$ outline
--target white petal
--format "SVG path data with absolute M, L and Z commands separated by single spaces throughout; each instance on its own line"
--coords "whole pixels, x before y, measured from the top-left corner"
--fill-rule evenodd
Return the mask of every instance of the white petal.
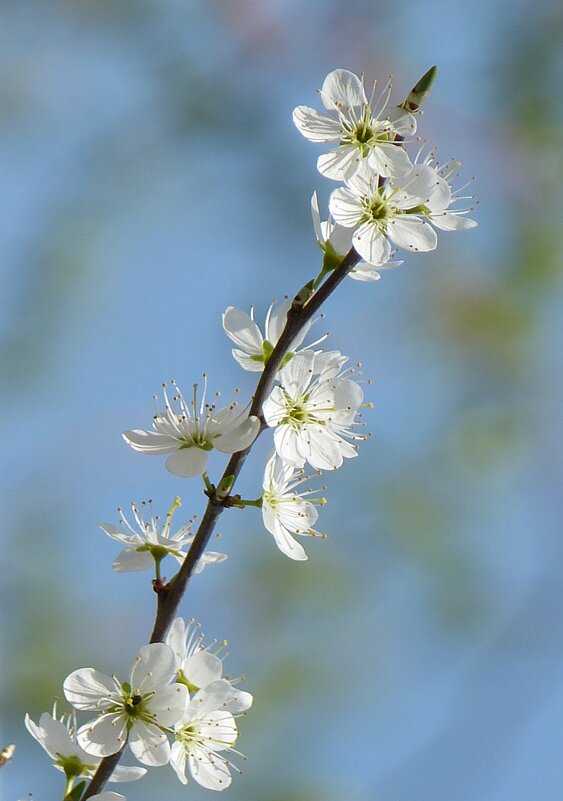
M 406 151 L 401 146 L 390 143 L 382 143 L 372 149 L 368 157 L 368 161 L 375 171 L 381 175 L 386 177 L 391 176 L 399 177 L 407 175 L 412 169 L 412 163 Z
M 90 797 L 90 801 L 127 801 L 125 796 L 121 794 L 110 791 L 105 791 L 99 794 L 96 794 Z M 110 779 L 110 781 L 115 781 L 115 779 Z
M 388 220 L 387 231 L 389 237 L 397 246 L 401 248 L 418 252 L 423 252 L 430 251 L 436 248 L 437 244 L 437 236 L 429 222 L 414 215 L 405 215 Z
M 167 645 L 163 643 L 153 643 L 144 646 L 140 649 L 132 668 L 130 676 L 130 683 L 133 692 L 147 693 L 158 689 L 172 680 L 176 672 L 176 660 L 173 650 Z
M 248 371 L 258 372 L 262 372 L 264 368 L 264 362 L 256 360 L 239 349 L 232 349 L 232 354 L 234 358 L 240 365 L 244 369 Z
M 226 453 L 233 453 L 243 450 L 251 445 L 258 434 L 260 427 L 260 420 L 256 416 L 251 416 L 244 420 L 235 428 L 228 433 L 222 435 L 214 440 L 214 445 L 217 450 Z
M 348 228 L 356 226 L 364 213 L 364 207 L 359 197 L 353 194 L 349 189 L 343 188 L 338 188 L 332 192 L 329 202 L 329 206 L 330 212 L 336 221 L 343 226 Z
M 127 741 L 126 721 L 123 715 L 118 713 L 111 713 L 102 715 L 86 724 L 78 730 L 77 739 L 80 746 L 86 751 L 98 757 L 104 757 L 118 752 Z
M 323 427 L 309 426 L 309 444 L 307 456 L 307 460 L 314 469 L 332 470 L 336 469 L 342 465 L 343 457 L 339 446 L 340 438 L 332 437 L 328 431 Z
M 132 540 L 132 535 L 124 532 L 124 530 L 113 524 L 105 523 L 98 523 L 99 528 L 110 537 L 122 543 L 130 544 Z M 138 536 L 139 544 L 142 539 Z
M 211 759 L 208 753 L 202 748 L 198 748 L 194 747 L 188 756 L 188 763 L 191 775 L 199 784 L 207 789 L 219 791 L 226 789 L 231 783 L 232 780 L 228 768 L 223 762 L 216 759 Z
M 117 765 L 108 781 L 116 783 L 123 782 L 135 781 L 143 777 L 147 772 L 147 770 L 138 766 L 133 766 Z
M 228 307 L 223 314 L 223 326 L 225 331 L 231 340 L 240 348 L 250 354 L 258 355 L 262 355 L 262 345 L 263 339 L 258 327 L 248 314 L 234 307 Z
M 178 450 L 167 458 L 165 465 L 169 472 L 181 477 L 186 478 L 202 475 L 206 470 L 208 458 L 208 452 L 198 447 L 192 446 Z
M 293 538 L 288 529 L 284 527 L 278 519 L 274 517 L 273 534 L 276 543 L 280 551 L 290 558 L 297 561 L 306 561 L 308 557 L 302 545 Z
M 205 687 L 212 682 L 221 678 L 223 666 L 222 660 L 214 654 L 202 648 L 186 660 L 183 670 L 185 675 L 189 682 L 199 688 Z
M 151 455 L 160 455 L 172 452 L 178 448 L 178 440 L 170 436 L 154 432 L 142 430 L 132 430 L 123 433 L 123 438 L 127 444 L 131 446 L 134 450 Z
M 355 232 L 353 238 L 353 243 L 356 250 L 361 257 L 366 261 L 374 265 L 378 266 L 388 260 L 391 252 L 391 248 L 388 241 L 376 225 L 371 222 L 364 222 Z
M 173 683 L 156 691 L 148 703 L 148 707 L 151 713 L 154 714 L 159 725 L 167 726 L 171 726 L 181 720 L 185 712 L 189 699 L 189 695 L 187 687 L 183 684 L 179 683 Z
M 346 181 L 354 175 L 358 168 L 361 158 L 361 153 L 359 149 L 356 145 L 343 145 L 319 156 L 317 160 L 317 169 L 324 176 L 333 180 Z
M 304 392 L 309 385 L 313 374 L 313 367 L 315 356 L 315 352 L 311 350 L 305 350 L 292 358 L 279 373 L 278 377 L 281 385 L 290 397 L 294 397 Z
M 349 70 L 343 69 L 336 69 L 327 75 L 323 83 L 321 90 L 321 99 L 326 109 L 333 109 L 340 106 L 349 107 L 359 106 L 367 104 L 367 100 L 364 88 L 362 82 L 358 76 Z
M 276 450 L 280 457 L 291 465 L 302 468 L 306 460 L 306 448 L 301 435 L 289 426 L 283 425 L 277 427 L 274 433 L 274 442 Z
M 317 193 L 315 191 L 311 198 L 311 211 L 314 229 L 316 238 L 321 245 L 325 245 L 325 239 L 321 225 L 320 215 L 318 203 Z
M 322 143 L 336 140 L 340 138 L 341 132 L 341 126 L 338 120 L 332 118 L 312 108 L 305 106 L 297 106 L 293 112 L 293 120 L 295 125 L 298 129 L 309 141 Z
M 171 748 L 170 757 L 169 761 L 171 766 L 174 770 L 179 780 L 184 784 L 188 783 L 185 773 L 186 765 L 186 753 L 183 746 L 180 742 L 174 742 Z
M 165 764 L 169 761 L 170 755 L 170 745 L 165 734 L 158 729 L 158 727 L 152 724 L 146 724 L 140 721 L 136 721 L 132 727 L 129 736 L 129 745 L 136 758 L 143 764 L 150 766 L 160 766 Z
M 431 214 L 431 222 L 438 228 L 445 231 L 468 230 L 477 226 L 477 222 L 470 218 L 453 213 L 443 212 L 439 214 Z
M 77 669 L 67 676 L 62 687 L 66 698 L 73 707 L 79 710 L 102 710 L 112 705 L 116 692 L 116 684 L 112 678 L 92 668 Z
M 331 246 L 338 255 L 345 256 L 352 247 L 353 228 L 336 223 L 331 232 L 329 239 Z
M 402 136 L 411 136 L 416 132 L 417 124 L 415 116 L 403 109 L 397 108 L 392 109 L 386 114 L 386 118 L 391 122 L 395 131 Z
M 442 177 L 435 173 L 436 182 L 431 194 L 427 202 L 427 205 L 431 212 L 438 213 L 446 210 L 452 202 L 451 192 L 451 188 L 447 182 Z
M 287 320 L 287 313 L 291 305 L 291 301 L 287 300 L 278 305 L 276 308 L 271 307 L 266 320 L 265 329 L 265 335 L 267 340 L 273 345 L 277 343 L 285 327 Z
M 124 548 L 118 555 L 112 563 L 112 569 L 116 572 L 138 572 L 143 571 L 152 567 L 154 563 L 154 559 L 149 551 L 139 551 L 134 548 Z

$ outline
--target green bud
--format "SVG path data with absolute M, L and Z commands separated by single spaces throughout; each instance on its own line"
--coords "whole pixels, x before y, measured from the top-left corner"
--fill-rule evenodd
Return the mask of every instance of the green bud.
M 299 309 L 303 307 L 307 302 L 310 298 L 314 291 L 314 279 L 305 284 L 295 297 L 292 303 L 292 309 Z
M 411 112 L 417 111 L 429 94 L 437 72 L 437 65 L 430 68 L 419 80 L 415 85 L 409 94 L 406 100 L 399 107 Z
M 218 486 L 216 491 L 216 495 L 217 499 L 221 500 L 228 496 L 233 485 L 235 479 L 234 475 L 229 475 L 222 479 Z

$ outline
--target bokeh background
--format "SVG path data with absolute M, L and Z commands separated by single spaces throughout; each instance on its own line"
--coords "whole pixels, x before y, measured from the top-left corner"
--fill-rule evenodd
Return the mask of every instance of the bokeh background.
M 561 204 L 563 13 L 556 1 L 492 0 L 384 3 L 379 0 L 44 0 L 4 0 L 0 5 L 1 298 L 0 323 L 2 462 L 3 743 L 17 743 L 16 759 L 1 771 L 2 799 L 59 799 L 63 781 L 23 727 L 23 715 L 48 710 L 68 671 L 87 665 L 122 674 L 151 629 L 154 601 L 147 574 L 116 575 L 110 569 L 117 547 L 95 527 L 98 520 L 115 521 L 115 506 L 150 497 L 161 513 L 179 493 L 186 518 L 203 510 L 200 485 L 167 474 L 161 461 L 136 455 L 121 442 L 121 431 L 150 424 L 152 394 L 171 376 L 187 388 L 206 369 L 213 389 L 252 391 L 252 378 L 235 365 L 219 317 L 227 305 L 256 306 L 260 318 L 273 298 L 298 290 L 320 267 L 309 217 L 309 197 L 316 187 L 324 204 L 333 185 L 315 173 L 317 150 L 293 129 L 290 112 L 297 103 L 314 104 L 325 73 L 340 65 L 382 79 L 394 73 L 397 103 L 431 63 L 441 68 L 419 128 L 444 158 L 456 156 L 481 199 L 476 231 L 441 236 L 437 252 L 410 258 L 375 285 L 348 281 L 330 302 L 316 331 L 332 331 L 331 345 L 363 362 L 375 408 L 366 415 L 373 438 L 337 474 L 325 476 L 330 500 L 320 519 L 329 541 L 307 541 L 309 563 L 291 563 L 276 550 L 255 509 L 224 514 L 215 548 L 229 553 L 228 562 L 195 578 L 182 610 L 200 620 L 207 635 L 230 640 L 229 673 L 245 673 L 256 707 L 241 724 L 240 749 L 251 757 L 225 797 L 238 801 L 556 801 L 563 797 L 563 645 L 561 247 L 558 229 Z M 131 800 L 205 798 L 198 785 L 181 786 L 169 768 L 160 768 L 138 784 L 121 786 Z M 240 480 L 242 495 L 255 496 L 268 443 L 262 442 Z

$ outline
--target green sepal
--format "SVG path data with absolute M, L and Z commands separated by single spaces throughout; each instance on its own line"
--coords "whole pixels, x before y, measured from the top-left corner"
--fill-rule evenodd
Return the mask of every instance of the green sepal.
M 83 780 L 74 786 L 74 788 L 65 796 L 64 801 L 79 801 L 86 786 L 86 782 L 87 781 Z
M 425 101 L 429 94 L 437 72 L 437 66 L 434 65 L 422 76 L 412 89 L 407 98 L 399 107 L 411 112 L 417 111 L 421 104 Z

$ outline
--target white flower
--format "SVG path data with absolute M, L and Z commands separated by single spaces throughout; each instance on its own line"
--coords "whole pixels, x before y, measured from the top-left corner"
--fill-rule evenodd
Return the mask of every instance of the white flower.
M 169 471 L 181 477 L 190 477 L 203 474 L 206 470 L 209 451 L 215 448 L 224 453 L 233 453 L 245 449 L 253 442 L 261 425 L 257 417 L 249 417 L 245 408 L 235 401 L 221 408 L 216 408 L 216 403 L 206 404 L 207 380 L 204 376 L 204 389 L 201 405 L 197 405 L 197 383 L 194 387 L 193 400 L 188 404 L 175 382 L 171 382 L 175 395 L 170 399 L 165 383 L 163 389 L 165 410 L 156 412 L 153 421 L 154 432 L 137 429 L 123 433 L 124 440 L 135 450 L 151 455 L 171 454 L 166 461 L 166 466 Z
M 78 710 L 96 710 L 98 716 L 80 728 L 77 737 L 79 745 L 86 751 L 96 756 L 103 757 L 116 753 L 128 742 L 134 755 L 141 763 L 152 766 L 166 764 L 170 755 L 170 747 L 166 735 L 160 728 L 172 726 L 182 718 L 189 698 L 188 690 L 183 684 L 171 683 L 176 675 L 176 660 L 172 649 L 162 642 L 143 646 L 135 660 L 128 682 L 120 682 L 115 676 L 110 677 L 92 668 L 85 668 L 74 671 L 66 678 L 63 687 L 67 700 Z
M 226 645 L 225 640 L 213 653 L 210 648 L 216 645 L 216 641 L 207 646 L 203 645 L 204 635 L 199 632 L 199 625 L 190 619 L 187 627 L 182 618 L 176 618 L 173 622 L 165 641 L 173 649 L 176 659 L 178 674 L 178 681 L 185 683 L 191 693 L 196 692 L 200 689 L 220 680 L 229 684 L 231 688 L 230 693 L 224 708 L 233 713 L 243 712 L 250 708 L 253 698 L 250 693 L 236 689 L 232 682 L 222 678 L 223 666 L 223 659 L 217 655 Z
M 262 371 L 281 335 L 286 323 L 288 310 L 291 306 L 291 300 L 286 300 L 275 308 L 275 303 L 271 304 L 267 312 L 263 335 L 254 319 L 254 307 L 251 307 L 250 315 L 230 305 L 223 314 L 223 327 L 227 335 L 238 347 L 232 350 L 233 357 L 245 370 L 258 372 Z M 294 339 L 285 358 L 287 362 L 297 350 L 307 334 L 312 323 L 308 322 Z M 315 343 L 321 342 L 324 337 Z
M 413 251 L 430 251 L 437 247 L 437 235 L 429 223 L 426 208 L 434 192 L 440 190 L 442 180 L 431 167 L 419 163 L 406 178 L 389 179 L 380 187 L 377 175 L 367 168 L 360 169 L 357 174 L 346 183 L 346 187 L 334 190 L 329 201 L 330 212 L 340 224 L 354 228 L 353 244 L 357 252 L 367 261 L 373 264 L 384 263 L 391 253 L 390 239 L 397 247 Z
M 238 736 L 238 732 L 234 716 L 226 707 L 230 693 L 229 682 L 217 681 L 198 691 L 189 703 L 183 720 L 175 726 L 175 741 L 171 748 L 170 763 L 182 783 L 187 784 L 186 763 L 193 778 L 202 786 L 208 789 L 220 791 L 225 789 L 232 783 L 229 769 L 232 765 L 224 753 L 232 750 Z
M 311 197 L 311 208 L 314 230 L 319 245 L 324 254 L 323 267 L 328 270 L 335 269 L 353 246 L 353 240 L 354 228 L 344 226 L 334 221 L 330 215 L 327 221 L 321 221 L 316 191 Z M 372 281 L 380 279 L 380 270 L 399 266 L 403 261 L 389 261 L 379 264 L 374 264 L 364 261 L 358 262 L 349 273 L 350 278 L 361 281 Z M 386 256 L 391 257 L 391 251 Z
M 279 549 L 288 557 L 295 560 L 304 560 L 308 558 L 301 544 L 294 539 L 293 534 L 326 537 L 312 528 L 319 516 L 313 503 L 323 504 L 327 501 L 323 498 L 305 500 L 303 496 L 308 492 L 299 494 L 294 490 L 307 479 L 302 472 L 296 472 L 295 467 L 283 460 L 275 453 L 267 462 L 263 481 L 262 514 L 265 527 L 274 537 Z
M 121 527 L 106 523 L 100 523 L 99 528 L 112 538 L 127 546 L 118 554 L 112 565 L 115 572 L 142 571 L 151 568 L 155 563 L 159 565 L 162 559 L 169 553 L 182 565 L 186 555 L 184 548 L 193 542 L 192 526 L 193 520 L 189 521 L 170 537 L 170 528 L 174 512 L 182 503 L 177 496 L 166 516 L 164 524 L 161 529 L 159 517 L 152 514 L 151 501 L 147 502 L 151 512 L 149 521 L 144 520 L 142 512 L 135 503 L 130 504 L 137 528 L 132 527 L 120 508 L 118 509 Z M 201 572 L 206 564 L 219 563 L 227 559 L 227 555 L 207 550 L 199 559 L 195 571 L 197 573 Z M 143 501 L 140 508 L 148 505 Z
M 305 106 L 298 106 L 293 113 L 293 119 L 297 128 L 308 140 L 319 143 L 338 142 L 337 147 L 318 158 L 317 167 L 322 174 L 331 179 L 346 180 L 353 176 L 361 164 L 367 163 L 372 170 L 383 176 L 403 176 L 411 170 L 412 164 L 406 152 L 400 144 L 392 142 L 398 136 L 413 135 L 416 129 L 416 121 L 413 115 L 403 109 L 395 108 L 382 117 L 388 102 L 391 88 L 390 82 L 384 89 L 379 99 L 382 108 L 372 110 L 360 78 L 349 70 L 337 69 L 327 75 L 320 93 L 321 99 L 326 110 L 324 113 Z
M 76 741 L 76 723 L 75 716 L 62 717 L 58 720 L 55 709 L 53 715 L 43 712 L 37 725 L 26 713 L 25 724 L 27 729 L 54 761 L 54 767 L 63 772 L 68 776 L 81 777 L 92 777 L 102 758 L 87 753 Z M 135 781 L 147 773 L 146 768 L 117 765 L 108 781 L 115 782 Z
M 357 383 L 338 374 L 342 363 L 341 353 L 326 360 L 320 373 L 315 378 L 315 362 L 320 356 L 311 351 L 305 351 L 292 359 L 279 373 L 280 386 L 276 386 L 263 404 L 263 413 L 268 425 L 275 428 L 274 439 L 276 450 L 283 460 L 296 467 L 302 467 L 306 460 L 313 468 L 332 470 L 340 466 L 345 458 L 351 458 L 357 455 L 356 448 L 345 439 L 360 440 L 366 438 L 351 431 L 356 424 L 356 413 L 363 400 L 363 392 Z
M 90 797 L 90 801 L 126 801 L 126 797 L 121 794 L 116 793 L 111 791 L 105 791 Z

